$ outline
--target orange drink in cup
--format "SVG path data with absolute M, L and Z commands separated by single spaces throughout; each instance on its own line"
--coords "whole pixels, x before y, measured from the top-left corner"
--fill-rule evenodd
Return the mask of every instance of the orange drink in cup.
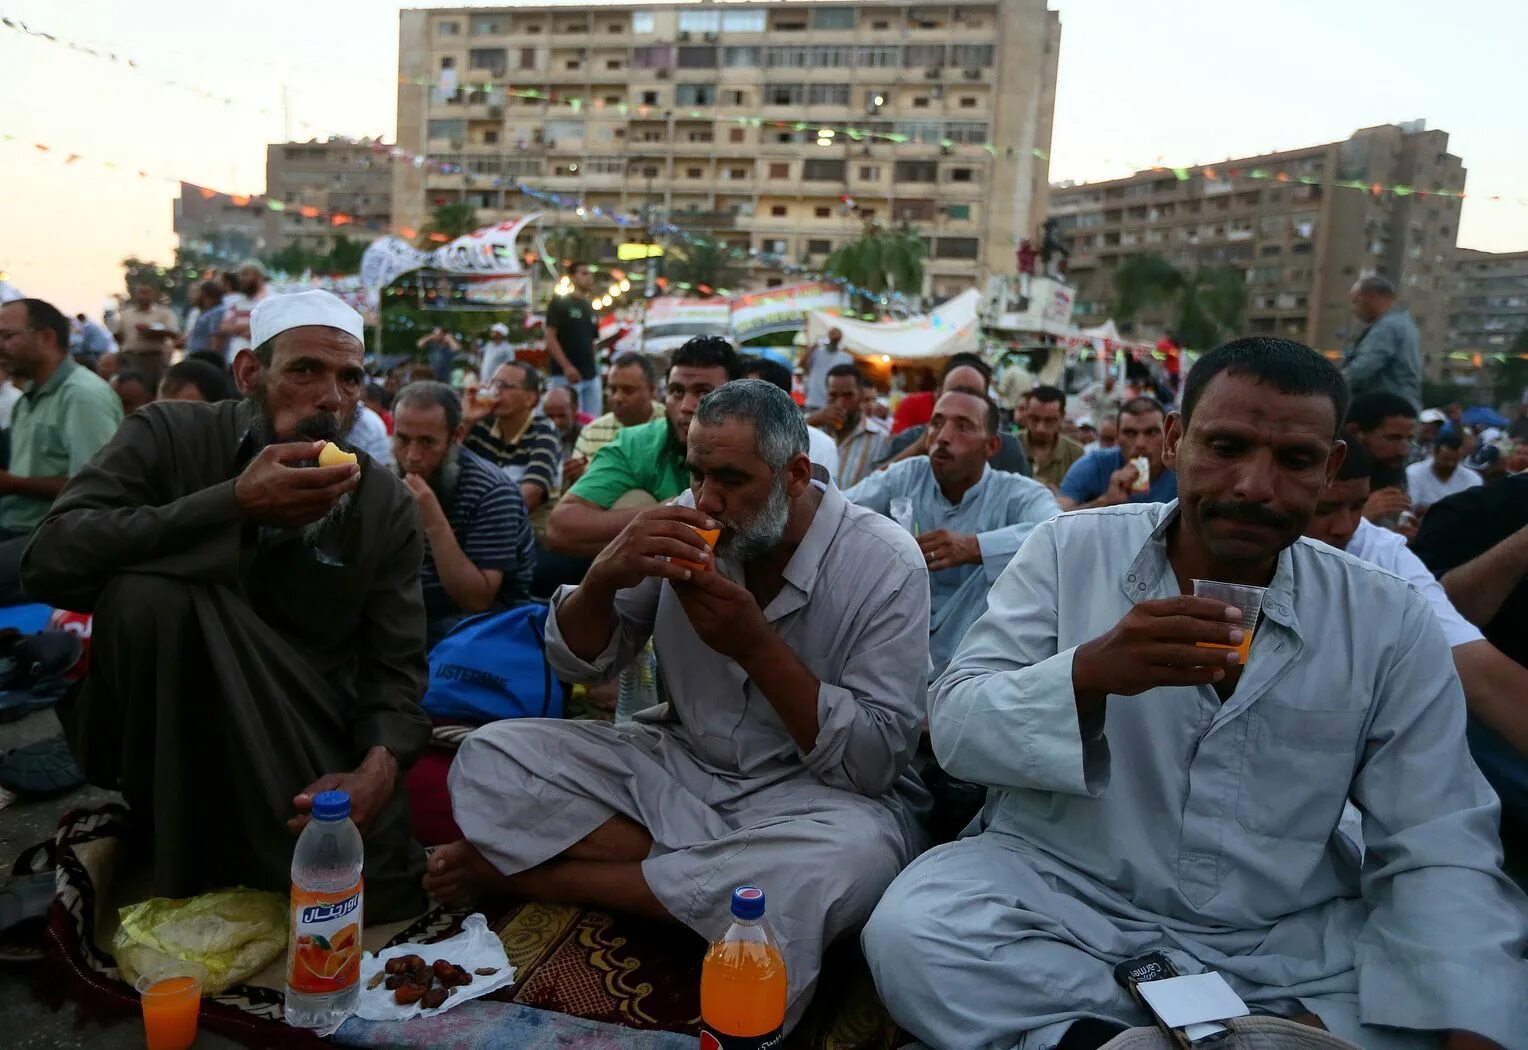
M 202 977 L 186 974 L 154 978 L 145 976 L 136 983 L 140 995 L 148 1050 L 186 1050 L 195 1043 L 202 990 Z
M 688 526 L 699 535 L 713 552 L 719 539 L 721 529 L 700 529 L 693 526 Z M 710 563 L 698 563 L 679 558 L 674 558 L 672 563 L 696 571 L 705 571 Z
M 1260 613 L 1263 595 L 1267 588 L 1193 579 L 1194 596 L 1213 599 L 1240 610 L 1242 619 L 1239 625 L 1244 637 L 1238 646 L 1206 642 L 1195 642 L 1197 647 L 1238 651 L 1239 663 L 1245 667 L 1250 654 L 1250 647 Z

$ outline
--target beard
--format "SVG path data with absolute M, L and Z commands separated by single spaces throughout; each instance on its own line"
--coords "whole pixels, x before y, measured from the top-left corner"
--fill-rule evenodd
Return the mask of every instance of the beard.
M 266 388 L 262 382 L 246 399 L 252 410 L 255 454 L 272 444 L 302 441 L 341 441 L 349 434 L 355 423 L 356 407 L 352 404 L 347 411 L 339 413 L 320 412 L 299 421 L 288 435 L 277 434 L 274 420 L 270 412 Z M 299 528 L 302 539 L 320 561 L 333 561 L 319 548 L 324 536 L 344 521 L 353 505 L 355 490 L 344 494 L 323 518 Z M 315 460 L 297 461 L 298 466 L 318 466 Z
M 774 478 L 769 497 L 754 515 L 745 521 L 729 524 L 727 533 L 718 545 L 717 552 L 723 557 L 745 563 L 755 560 L 773 551 L 782 541 L 788 524 L 791 505 L 789 497 L 785 490 L 785 478 L 782 470 Z

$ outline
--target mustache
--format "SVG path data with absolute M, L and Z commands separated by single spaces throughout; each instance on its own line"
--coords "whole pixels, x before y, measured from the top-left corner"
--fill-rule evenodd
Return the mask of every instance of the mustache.
M 1221 518 L 1245 524 L 1267 527 L 1278 530 L 1287 530 L 1296 528 L 1298 524 L 1292 516 L 1257 504 L 1240 501 L 1218 501 L 1202 503 L 1199 508 L 1201 518 L 1206 521 Z
M 295 437 L 312 441 L 322 440 L 335 441 L 343 435 L 340 418 L 336 413 L 320 412 L 297 423 L 293 429 Z

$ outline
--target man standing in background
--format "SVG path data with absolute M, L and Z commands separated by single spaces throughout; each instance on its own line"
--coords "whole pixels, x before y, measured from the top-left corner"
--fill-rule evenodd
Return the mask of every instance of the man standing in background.
M 220 330 L 226 338 L 225 349 L 227 359 L 230 365 L 240 350 L 253 349 L 250 339 L 250 322 L 255 306 L 270 295 L 263 266 L 254 260 L 242 264 L 237 274 L 238 290 L 224 300 L 226 308 Z
M 222 284 L 216 281 L 205 281 L 197 286 L 195 320 L 189 324 L 184 346 L 188 356 L 198 354 L 216 355 L 220 361 L 226 359 L 223 349 L 227 338 L 221 333 L 221 325 L 226 312 L 223 305 L 224 291 Z
M 544 325 L 546 346 L 556 367 L 550 381 L 552 386 L 569 385 L 576 387 L 580 404 L 594 416 L 603 413 L 603 395 L 595 354 L 598 326 L 589 296 L 593 287 L 593 275 L 588 263 L 572 262 L 565 271 L 573 287 L 571 294 L 554 298 L 548 307 Z
M 169 344 L 178 334 L 178 323 L 170 307 L 158 301 L 158 293 L 151 285 L 142 282 L 134 288 L 132 301 L 123 306 L 120 316 L 117 336 L 124 365 L 142 372 L 150 378 L 152 388 L 168 363 L 167 356 Z
M 1396 306 L 1396 287 L 1385 277 L 1372 275 L 1357 281 L 1351 292 L 1352 309 L 1356 317 L 1366 326 L 1345 354 L 1342 372 L 1354 397 L 1376 391 L 1393 393 L 1404 397 L 1416 412 L 1421 409 L 1421 358 L 1418 329 L 1406 309 Z
M 824 339 L 807 350 L 798 363 L 798 367 L 805 372 L 805 407 L 808 413 L 815 413 L 828 405 L 827 378 L 830 371 L 839 366 L 854 363 L 853 356 L 841 347 L 842 331 L 836 327 L 829 330 Z

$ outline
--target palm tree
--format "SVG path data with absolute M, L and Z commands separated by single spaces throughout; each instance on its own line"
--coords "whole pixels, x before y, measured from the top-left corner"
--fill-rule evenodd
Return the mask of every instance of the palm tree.
M 1177 311 L 1172 327 L 1179 342 L 1188 347 L 1204 349 L 1217 345 L 1236 332 L 1240 326 L 1246 299 L 1246 284 L 1243 272 L 1231 266 L 1201 267 L 1187 273 L 1154 253 L 1128 257 L 1114 274 L 1116 297 L 1114 312 L 1119 321 L 1129 320 L 1141 309 L 1151 306 L 1171 307 Z
M 824 269 L 829 275 L 842 278 L 878 296 L 888 292 L 899 292 L 910 297 L 917 297 L 921 291 L 923 279 L 923 260 L 927 251 L 922 239 L 907 226 L 889 229 L 869 222 L 858 240 L 843 244 L 829 256 Z
M 595 244 L 588 228 L 581 226 L 562 226 L 547 232 L 544 239 L 545 249 L 560 272 L 564 264 L 575 261 L 594 262 L 592 256 L 595 250 Z
M 703 295 L 710 294 L 719 288 L 733 288 L 741 279 L 742 273 L 734 260 L 731 249 L 724 243 L 715 239 L 697 239 L 690 241 L 683 241 L 670 248 L 664 263 L 665 275 L 672 284 L 690 284 Z
M 437 206 L 427 222 L 421 235 L 422 244 L 430 242 L 432 235 L 442 235 L 449 241 L 478 229 L 475 207 L 466 203 L 449 203 Z

